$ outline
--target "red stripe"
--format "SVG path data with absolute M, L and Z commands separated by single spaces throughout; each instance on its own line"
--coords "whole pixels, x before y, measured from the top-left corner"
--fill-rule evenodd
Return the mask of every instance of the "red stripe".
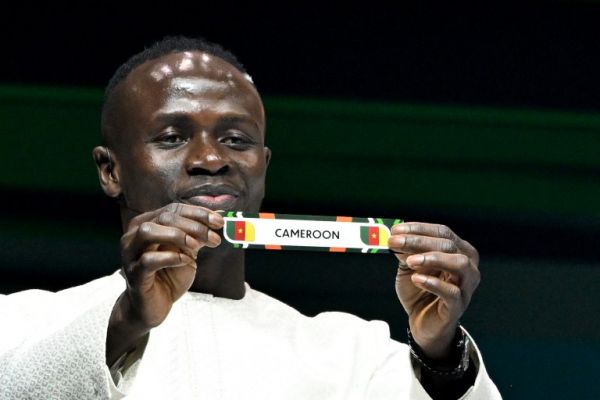
M 369 227 L 369 245 L 373 245 L 378 246 L 379 244 L 379 227 Z
M 235 221 L 235 240 L 245 241 L 245 221 Z

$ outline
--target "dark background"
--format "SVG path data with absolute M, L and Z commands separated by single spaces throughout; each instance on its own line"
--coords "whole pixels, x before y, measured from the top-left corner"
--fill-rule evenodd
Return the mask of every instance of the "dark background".
M 164 35 L 180 34 L 206 37 L 234 51 L 253 74 L 258 86 L 264 94 L 315 96 L 537 108 L 544 107 L 593 111 L 600 106 L 598 92 L 598 5 L 581 2 L 559 4 L 504 6 L 489 4 L 460 9 L 421 6 L 385 7 L 376 3 L 355 6 L 350 2 L 338 9 L 324 2 L 319 6 L 299 5 L 276 8 L 178 5 L 167 9 L 141 7 L 136 13 L 122 8 L 90 8 L 85 10 L 51 8 L 8 12 L 3 15 L 3 45 L 2 80 L 6 82 L 92 86 L 103 87 L 116 68 L 130 56 Z
M 476 246 L 481 252 L 483 281 L 463 321 L 483 351 L 487 367 L 505 398 L 599 398 L 597 379 L 600 350 L 597 241 L 600 225 L 597 151 L 600 147 L 599 6 L 578 2 L 500 8 L 494 5 L 464 10 L 419 7 L 389 8 L 374 4 L 338 9 L 297 4 L 279 9 L 243 9 L 233 5 L 200 8 L 181 4 L 164 9 L 147 7 L 134 12 L 117 9 L 22 10 L 3 14 L 0 74 L 0 182 L 1 206 L 0 293 L 35 287 L 57 290 L 112 272 L 118 265 L 119 220 L 116 205 L 100 194 L 90 155 L 92 146 L 98 143 L 101 89 L 122 61 L 166 34 L 202 35 L 231 49 L 247 67 L 265 100 L 268 123 L 267 144 L 274 150 L 264 210 L 277 212 L 392 217 L 444 223 Z M 394 261 L 387 256 L 248 251 L 248 279 L 251 285 L 312 314 L 327 310 L 340 310 L 388 321 L 395 339 L 404 340 L 405 319 L 393 291 Z

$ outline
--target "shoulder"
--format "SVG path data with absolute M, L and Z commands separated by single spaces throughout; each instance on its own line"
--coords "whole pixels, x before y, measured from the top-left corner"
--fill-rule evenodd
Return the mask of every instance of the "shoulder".
M 105 276 L 80 285 L 55 292 L 37 289 L 31 289 L 13 293 L 8 295 L 0 295 L 0 305 L 8 304 L 25 306 L 32 303 L 43 305 L 45 301 L 58 301 L 78 298 L 89 299 L 89 295 L 95 294 L 104 296 L 116 291 L 122 291 L 125 287 L 125 282 L 119 272 L 116 272 L 111 275 Z
M 36 340 L 47 336 L 71 324 L 80 318 L 94 318 L 99 314 L 105 315 L 125 287 L 124 279 L 118 274 L 102 277 L 82 285 L 55 292 L 34 289 L 18 292 L 8 295 L 0 296 L 0 319 L 10 328 L 6 331 L 0 346 L 0 353 L 24 343 L 28 341 L 32 343 Z
M 45 319 L 54 321 L 62 318 L 66 318 L 74 312 L 82 312 L 99 303 L 111 298 L 115 298 L 125 289 L 125 281 L 118 272 L 108 276 L 102 277 L 81 285 L 56 292 L 36 289 L 26 290 L 7 295 L 0 296 L 0 317 L 5 320 L 19 321 L 41 321 Z

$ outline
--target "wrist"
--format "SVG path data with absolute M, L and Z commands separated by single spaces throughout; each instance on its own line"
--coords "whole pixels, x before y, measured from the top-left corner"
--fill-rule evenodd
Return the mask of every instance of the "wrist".
M 454 376 L 458 378 L 462 377 L 469 366 L 469 339 L 462 329 L 459 325 L 456 329 L 453 337 L 444 357 L 438 357 L 432 358 L 417 344 L 409 330 L 407 331 L 408 335 L 408 344 L 410 349 L 411 357 L 414 361 L 429 373 L 442 376 Z
M 424 335 L 422 330 L 418 330 L 414 331 L 409 328 L 410 336 L 412 340 L 427 357 L 429 359 L 435 360 L 440 359 L 445 359 L 449 357 L 453 349 L 453 345 L 456 338 L 458 323 L 453 323 L 435 332 L 435 334 L 431 334 Z
M 111 326 L 121 331 L 134 334 L 138 332 L 142 334 L 150 330 L 154 326 L 149 326 L 144 320 L 141 313 L 137 310 L 140 308 L 135 306 L 128 289 L 122 293 L 117 300 L 113 309 L 109 322 L 109 329 Z
M 113 365 L 120 356 L 133 350 L 140 341 L 147 335 L 151 328 L 147 326 L 139 319 L 132 316 L 132 309 L 131 304 L 125 291 L 117 300 L 113 308 L 108 324 L 106 342 L 106 361 L 109 366 Z

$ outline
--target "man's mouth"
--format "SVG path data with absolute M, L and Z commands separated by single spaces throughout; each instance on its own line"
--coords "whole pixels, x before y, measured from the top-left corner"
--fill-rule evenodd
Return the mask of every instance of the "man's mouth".
M 205 186 L 196 187 L 181 194 L 180 198 L 183 203 L 195 205 L 211 209 L 212 210 L 232 210 L 239 196 L 239 191 L 229 186 L 223 185 L 213 186 L 215 185 L 203 185 Z
M 220 195 L 213 196 L 207 195 L 202 195 L 196 196 L 186 199 L 187 203 L 200 206 L 214 210 L 230 210 L 234 203 L 235 203 L 236 197 L 228 194 L 224 194 Z

